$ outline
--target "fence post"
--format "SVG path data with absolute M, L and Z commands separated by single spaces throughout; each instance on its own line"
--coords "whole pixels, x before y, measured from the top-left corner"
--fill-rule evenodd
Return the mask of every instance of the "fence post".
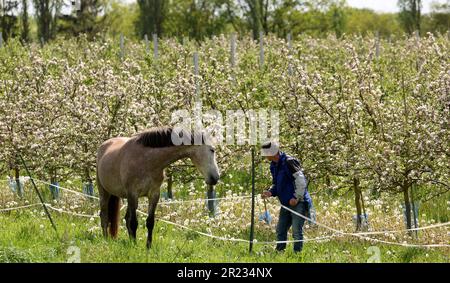
M 146 48 L 146 52 L 148 55 L 149 51 L 149 42 L 147 34 L 146 35 L 145 33 L 144 38 Z
M 123 62 L 124 56 L 124 38 L 123 34 L 120 34 L 120 58 Z
M 379 58 L 380 54 L 380 35 L 378 30 L 376 33 L 376 51 L 375 49 L 376 53 L 376 58 Z
M 292 54 L 292 38 L 291 33 L 288 33 L 287 35 L 288 51 L 289 56 L 293 55 Z M 291 62 L 289 59 L 288 72 L 288 74 L 290 75 L 294 74 L 293 73 Z
M 37 188 L 37 187 L 31 174 L 22 156 L 20 154 L 19 157 L 28 175 L 29 176 L 36 193 L 38 196 L 40 201 L 49 220 L 58 238 L 59 238 L 58 232 L 55 224 L 53 221 L 49 212 L 42 196 Z
M 198 60 L 199 60 L 198 56 L 198 52 L 194 52 L 193 58 L 194 62 L 194 73 L 195 79 L 194 77 L 195 83 L 195 102 L 198 102 L 199 100 L 199 96 L 200 92 L 198 78 L 199 71 Z
M 216 214 L 217 200 L 215 200 L 216 196 L 216 193 L 213 185 L 208 185 L 207 198 L 208 199 L 207 204 L 210 216 L 210 217 L 214 217 Z
M 153 34 L 153 38 L 154 54 L 154 59 L 157 60 L 158 60 L 158 37 L 156 33 Z
M 251 217 L 250 236 L 249 250 L 250 254 L 252 252 L 254 236 L 254 223 L 255 203 L 255 166 L 254 162 L 255 158 L 255 150 L 253 145 L 252 148 L 251 152 L 252 158 L 252 165 L 251 172 L 252 192 L 252 198 L 251 213 Z
M 235 66 L 235 60 L 236 42 L 236 35 L 237 34 L 233 33 L 231 35 L 230 53 L 230 64 L 233 69 Z
M 259 59 L 260 63 L 260 69 L 262 70 L 264 66 L 264 36 L 262 30 L 260 33 L 260 61 Z

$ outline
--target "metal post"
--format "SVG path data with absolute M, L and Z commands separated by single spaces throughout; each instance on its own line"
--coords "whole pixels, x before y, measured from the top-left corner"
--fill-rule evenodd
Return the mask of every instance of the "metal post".
M 216 200 L 213 200 L 217 197 L 216 196 L 213 185 L 208 185 L 207 197 L 208 201 L 207 200 L 208 208 L 211 217 L 215 217 L 215 212 L 216 206 L 215 204 Z
M 196 94 L 195 92 L 196 98 L 195 102 L 199 101 L 199 94 L 200 92 L 198 79 L 199 69 L 198 63 L 199 59 L 198 56 L 198 52 L 195 52 L 193 57 L 194 63 L 194 68 L 195 82 Z
M 292 55 L 292 42 L 291 33 L 288 33 L 287 37 L 288 47 L 288 54 L 291 55 Z M 289 60 L 288 70 L 288 74 L 291 75 L 293 74 L 292 66 L 290 61 Z
M 37 188 L 37 187 L 25 162 L 22 156 L 19 153 L 19 156 L 29 177 L 36 192 L 43 206 L 45 212 L 50 221 L 50 222 L 58 237 L 58 232 L 56 226 L 53 221 L 49 212 L 39 191 Z
M 263 69 L 264 63 L 264 37 L 263 32 L 260 32 L 260 69 Z
M 254 157 L 255 153 L 254 147 L 252 147 L 252 152 L 251 150 L 252 158 L 251 178 L 252 182 L 252 197 L 251 216 L 250 236 L 249 252 L 251 253 L 252 252 L 254 236 L 254 223 L 255 203 L 255 166 L 254 162 L 255 156 Z
M 236 36 L 234 32 L 231 36 L 231 40 L 230 55 L 230 64 L 233 69 L 235 66 L 235 59 L 236 41 Z
M 376 58 L 379 58 L 380 52 L 380 38 L 379 31 L 377 31 L 376 34 Z
M 124 58 L 124 38 L 123 34 L 120 34 L 120 59 L 123 60 Z
M 154 53 L 154 59 L 157 60 L 158 60 L 158 37 L 156 33 L 154 33 L 153 36 Z

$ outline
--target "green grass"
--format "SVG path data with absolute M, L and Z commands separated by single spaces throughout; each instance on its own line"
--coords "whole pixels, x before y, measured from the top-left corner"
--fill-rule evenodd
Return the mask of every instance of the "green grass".
M 99 229 L 92 227 L 99 227 L 99 220 L 81 219 L 56 213 L 52 213 L 60 235 L 58 239 L 45 216 L 32 214 L 30 210 L 24 210 L 0 214 L 0 262 L 68 262 L 74 254 L 72 246 L 79 248 L 81 262 L 283 262 L 366 262 L 371 256 L 367 249 L 375 244 L 354 239 L 336 240 L 324 243 L 318 243 L 306 242 L 302 254 L 294 254 L 290 244 L 285 253 L 277 253 L 272 246 L 255 245 L 253 254 L 248 254 L 248 245 L 244 243 L 225 242 L 208 238 L 189 231 L 184 231 L 159 221 L 155 226 L 152 250 L 147 251 L 145 247 L 146 231 L 144 227 L 144 221 L 140 220 L 137 243 L 131 242 L 128 238 L 126 231 L 122 226 L 117 240 L 104 240 Z M 419 248 L 409 248 L 385 245 L 376 245 L 380 250 L 380 262 L 450 262 L 450 249 L 446 248 L 433 249 Z

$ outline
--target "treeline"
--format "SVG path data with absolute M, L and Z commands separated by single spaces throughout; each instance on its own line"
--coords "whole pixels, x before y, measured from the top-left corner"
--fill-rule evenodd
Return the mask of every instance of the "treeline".
M 399 13 L 377 13 L 369 9 L 358 9 L 348 6 L 345 0 L 139 0 L 131 4 L 125 4 L 116 0 L 75 0 L 66 2 L 59 0 L 1 0 L 0 5 L 0 29 L 4 42 L 13 37 L 20 37 L 22 41 L 36 40 L 45 42 L 59 35 L 70 37 L 84 33 L 90 37 L 123 34 L 130 38 L 141 38 L 145 35 L 156 34 L 160 37 L 192 38 L 198 41 L 216 35 L 233 32 L 241 34 L 252 34 L 256 39 L 261 32 L 267 34 L 271 33 L 284 38 L 289 32 L 294 36 L 301 34 L 320 36 L 330 33 L 335 33 L 337 37 L 347 34 L 363 34 L 379 32 L 383 36 L 395 35 L 418 31 L 422 34 L 431 33 L 446 33 L 450 26 L 450 0 L 443 3 L 433 2 L 430 14 L 422 14 L 423 4 L 421 0 L 398 0 Z

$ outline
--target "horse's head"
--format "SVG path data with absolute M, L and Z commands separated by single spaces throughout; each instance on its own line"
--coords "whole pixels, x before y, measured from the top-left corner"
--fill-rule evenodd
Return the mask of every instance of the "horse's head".
M 216 185 L 220 177 L 219 169 L 218 168 L 215 157 L 215 150 L 213 146 L 205 144 L 201 145 L 193 145 L 194 149 L 193 153 L 190 157 L 194 165 L 201 173 L 205 179 L 206 183 L 210 185 Z

